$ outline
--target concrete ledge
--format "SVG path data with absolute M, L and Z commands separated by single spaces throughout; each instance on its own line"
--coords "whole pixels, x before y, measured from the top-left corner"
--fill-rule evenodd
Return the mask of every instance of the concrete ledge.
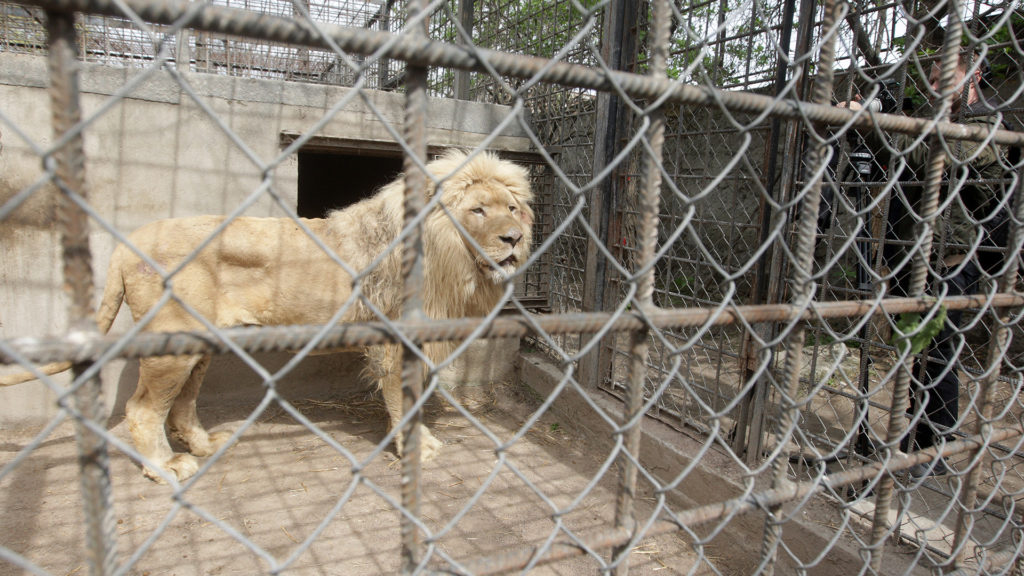
M 643 421 L 643 434 L 640 458 L 646 470 L 662 484 L 671 483 L 693 464 L 693 458 L 699 454 L 699 461 L 668 495 L 671 506 L 678 511 L 723 502 L 768 487 L 767 473 L 758 478 L 746 475 L 742 467 L 721 448 L 713 446 L 708 449 L 700 439 L 685 434 L 649 417 Z M 827 526 L 843 526 L 838 505 L 820 496 L 807 501 L 796 515 L 787 507 L 788 521 L 785 525 L 782 538 L 787 550 L 779 554 L 777 573 L 792 573 L 799 568 L 789 555 L 800 558 L 803 563 L 811 563 L 826 550 L 830 551 L 812 566 L 803 567 L 807 574 L 827 576 L 862 573 L 864 562 L 859 544 L 847 533 L 832 541 L 836 534 Z M 707 538 L 705 555 L 722 558 L 730 573 L 753 573 L 759 565 L 765 518 L 764 512 L 737 516 L 728 521 L 726 528 L 713 535 L 717 522 L 690 528 L 699 538 Z M 621 403 L 605 392 L 594 390 L 584 399 L 575 389 L 566 388 L 552 407 L 559 416 L 587 429 L 591 436 L 612 445 L 612 429 L 603 419 L 595 417 L 588 399 L 606 413 L 617 417 L 622 412 Z M 549 396 L 563 377 L 563 372 L 541 353 L 531 352 L 521 354 L 517 367 L 518 381 L 544 398 Z M 886 542 L 883 560 L 887 573 L 926 574 L 930 572 L 912 563 L 913 557 Z M 864 527 L 847 525 L 847 529 L 865 533 Z M 650 492 L 650 485 L 641 487 L 641 491 Z
M 518 338 L 495 338 L 491 339 L 480 339 L 471 343 L 464 352 L 450 365 L 440 372 L 440 379 L 447 388 L 452 389 L 459 387 L 472 387 L 513 381 L 515 377 L 515 368 L 520 349 Z
M 226 76 L 197 72 L 181 72 L 181 76 L 198 96 L 238 102 L 304 107 L 326 110 L 350 94 L 351 89 L 341 86 Z M 190 98 L 169 72 L 162 70 L 152 72 L 139 68 L 117 68 L 94 63 L 82 63 L 80 89 L 83 93 L 106 96 L 114 94 L 132 79 L 144 74 L 150 75 L 125 97 L 134 100 L 172 104 L 181 104 Z M 428 102 L 429 111 L 426 118 L 427 128 L 458 133 L 489 135 L 513 112 L 510 106 L 432 97 Z M 35 55 L 0 53 L 0 84 L 21 87 L 46 88 L 49 83 L 46 59 Z M 367 90 L 380 116 L 377 120 L 400 127 L 404 114 L 404 94 Z M 505 138 L 529 138 L 520 122 L 510 122 L 500 132 Z M 360 97 L 353 97 L 342 110 L 374 116 Z M 524 150 L 530 142 L 524 141 Z

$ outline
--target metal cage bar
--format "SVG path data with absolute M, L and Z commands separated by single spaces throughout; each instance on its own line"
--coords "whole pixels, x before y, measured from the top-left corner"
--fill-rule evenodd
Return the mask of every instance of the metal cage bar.
M 663 534 L 677 534 L 716 572 L 705 545 L 739 514 L 763 519 L 757 569 L 765 574 L 808 565 L 784 541 L 788 509 L 817 497 L 835 504 L 843 523 L 835 533 L 855 535 L 867 572 L 880 573 L 889 537 L 917 538 L 922 558 L 936 551 L 889 515 L 894 500 L 904 506 L 926 481 L 906 481 L 915 466 L 958 454 L 968 462 L 940 514 L 956 518 L 948 559 L 930 565 L 985 573 L 1000 554 L 1008 567 L 1019 560 L 1022 539 L 1016 499 L 1023 488 L 998 483 L 986 494 L 986 458 L 1020 458 L 1020 415 L 997 415 L 998 392 L 1019 404 L 1020 370 L 1008 351 L 1020 321 L 1019 267 L 1024 201 L 1020 159 L 1001 158 L 1014 195 L 1006 264 L 991 291 L 961 296 L 930 296 L 947 281 L 932 265 L 951 245 L 934 231 L 957 206 L 947 195 L 958 190 L 947 159 L 952 145 L 1024 147 L 1024 132 L 1008 124 L 985 128 L 948 113 L 969 91 L 955 80 L 962 43 L 1020 51 L 1012 17 L 1009 39 L 982 37 L 978 4 L 966 29 L 961 2 L 946 2 L 944 25 L 931 12 L 911 12 L 916 26 L 944 34 L 920 41 L 938 48 L 940 109 L 929 118 L 832 105 L 888 77 L 898 78 L 900 96 L 933 56 L 910 53 L 895 62 L 877 49 L 901 4 L 857 8 L 835 0 L 801 3 L 796 54 L 790 57 L 788 36 L 796 7 L 752 2 L 566 2 L 515 6 L 526 19 L 552 18 L 561 26 L 503 30 L 492 23 L 508 5 L 493 1 L 364 3 L 349 13 L 309 3 L 245 5 L 174 0 L 26 0 L 25 12 L 47 16 L 54 149 L 28 145 L 63 198 L 58 215 L 71 329 L 64 336 L 0 340 L 0 362 L 72 362 L 74 382 L 58 401 L 77 429 L 90 572 L 105 575 L 132 568 L 118 565 L 112 494 L 97 359 L 234 353 L 259 373 L 253 352 L 380 345 L 400 365 L 402 401 L 400 501 L 366 478 L 363 463 L 307 419 L 300 422 L 347 460 L 357 479 L 334 504 L 336 515 L 356 489 L 365 485 L 399 513 L 401 573 L 498 573 L 527 570 L 558 559 L 587 558 L 601 571 L 626 575 L 641 540 Z M 95 332 L 88 219 L 102 220 L 85 191 L 83 124 L 79 101 L 77 48 L 146 68 L 246 71 L 256 77 L 356 85 L 353 101 L 373 89 L 403 91 L 402 134 L 392 134 L 403 154 L 402 306 L 399 319 L 343 325 L 212 329 L 198 332 L 134 334 L 130 342 Z M 534 282 L 550 285 L 549 313 L 529 313 L 523 299 L 511 298 L 506 317 L 427 319 L 422 305 L 424 250 L 419 223 L 426 206 L 429 98 L 437 94 L 501 102 L 529 136 L 549 207 L 538 247 L 552 273 Z M 423 514 L 423 406 L 428 396 L 451 398 L 422 360 L 432 345 L 480 337 L 529 337 L 558 362 L 559 384 L 508 438 L 493 433 L 455 402 L 449 402 L 493 443 L 495 469 L 448 525 L 433 533 Z M 913 354 L 882 340 L 881 331 L 897 312 L 935 312 L 941 308 L 983 315 L 993 336 L 984 361 L 956 360 L 976 380 L 975 421 L 935 447 L 904 453 L 911 391 L 920 386 Z M 567 390 L 579 396 L 592 417 L 609 426 L 613 446 L 588 484 L 565 505 L 505 455 Z M 535 495 L 553 526 L 540 543 L 505 547 L 497 554 L 453 558 L 438 543 L 487 494 L 498 471 L 508 471 Z M 728 464 L 744 471 L 742 491 L 714 503 L 680 507 L 670 496 L 681 489 L 693 467 L 667 478 L 642 458 L 646 413 L 702 439 L 698 459 L 721 447 Z M 846 174 L 858 161 L 852 136 L 910 134 L 929 150 L 916 239 L 894 239 L 872 230 L 905 195 L 891 164 L 877 181 Z M 613 525 L 579 533 L 563 522 L 602 478 L 616 476 Z M 222 529 L 276 572 L 290 567 L 320 532 L 299 544 L 284 562 L 188 501 L 191 484 L 177 487 L 175 503 Z M 895 297 L 882 262 L 886 245 L 911 245 L 909 298 Z M 824 376 L 815 372 L 828 348 L 813 339 L 824 335 L 861 346 L 856 383 L 838 360 Z M 1003 551 L 972 531 L 998 497 L 1003 503 Z M 840 399 L 855 408 L 839 430 L 812 428 L 815 410 L 836 410 Z M 249 427 L 269 404 L 297 413 L 274 387 L 276 376 L 265 376 L 266 397 L 245 423 Z M 599 388 L 622 396 L 621 417 L 609 416 L 595 397 Z M 36 190 L 29 187 L 0 209 L 2 223 Z M 253 161 L 266 189 L 279 158 Z M 0 542 L 0 559 L 41 571 Z M 30 50 L 42 45 L 28 33 L 5 46 Z M 103 24 L 76 32 L 76 12 Z M 910 154 L 886 142 L 892 164 Z M 891 358 L 891 370 L 879 378 L 870 371 Z M 533 123 L 520 111 L 531 107 L 540 120 Z M 187 93 L 189 82 L 177 73 L 174 78 Z M 20 463 L 0 467 L 0 480 Z M 158 539 L 170 516 L 145 545 Z M 303 143 L 300 133 L 283 146 Z
M 94 334 L 92 294 L 92 259 L 89 244 L 87 215 L 77 204 L 88 200 L 85 184 L 85 158 L 82 133 L 78 130 L 81 119 L 76 31 L 72 14 L 49 12 L 47 18 L 51 106 L 54 138 L 65 142 L 54 154 L 54 183 L 62 193 L 58 211 L 62 240 L 64 288 L 69 294 L 69 315 L 72 335 Z M 85 520 L 85 552 L 90 573 L 96 576 L 114 573 L 117 551 L 111 482 L 106 439 L 98 429 L 104 419 L 102 392 L 100 378 L 87 363 L 75 363 L 72 368 L 76 383 L 70 393 L 73 409 L 77 412 L 76 433 L 78 443 L 81 489 Z

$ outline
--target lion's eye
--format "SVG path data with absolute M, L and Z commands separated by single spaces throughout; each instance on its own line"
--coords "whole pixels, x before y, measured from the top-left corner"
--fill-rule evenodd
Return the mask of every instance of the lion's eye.
M 483 216 L 485 215 L 485 211 L 484 208 L 480 207 L 476 207 L 476 208 L 471 209 L 471 213 Z
M 512 205 L 508 206 L 510 213 L 515 213 L 517 209 L 516 206 Z

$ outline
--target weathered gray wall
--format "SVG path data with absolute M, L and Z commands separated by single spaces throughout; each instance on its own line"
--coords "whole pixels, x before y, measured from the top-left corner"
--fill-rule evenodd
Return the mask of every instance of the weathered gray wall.
M 234 78 L 194 73 L 181 74 L 195 98 L 167 72 L 115 69 L 85 64 L 81 79 L 83 111 L 90 123 L 84 132 L 89 203 L 115 228 L 124 233 L 156 218 L 228 213 L 260 187 L 264 165 L 274 165 L 268 178 L 274 190 L 294 209 L 297 191 L 297 158 L 293 155 L 279 161 L 281 132 L 305 133 L 333 108 L 348 99 L 316 135 L 320 136 L 392 142 L 388 127 L 401 134 L 403 96 L 394 93 L 368 93 L 373 107 L 347 89 L 329 86 Z M 59 239 L 53 216 L 53 190 L 46 185 L 0 224 L 0 339 L 61 333 L 66 327 L 66 299 L 61 291 Z M 0 206 L 44 176 L 40 152 L 52 142 L 45 58 L 0 53 Z M 433 100 L 427 118 L 430 145 L 472 146 L 484 140 L 510 110 L 506 107 L 450 100 Z M 54 397 L 38 381 L 0 390 L 0 428 L 32 424 L 55 413 Z M 135 367 L 118 361 L 104 370 L 108 404 L 121 404 L 134 386 Z M 215 365 L 207 381 L 209 394 L 253 377 L 250 369 L 225 361 Z M 97 286 L 102 286 L 114 239 L 96 223 L 90 236 Z M 351 364 L 354 357 L 344 355 L 311 359 L 312 368 L 303 377 L 311 387 L 319 389 L 340 364 Z M 515 123 L 489 145 L 498 150 L 525 151 L 530 145 Z M 245 214 L 256 216 L 281 215 L 266 196 L 254 203 Z M 124 312 L 112 331 L 124 331 L 130 318 Z M 110 98 L 136 81 L 123 99 Z M 218 120 L 238 137 L 235 143 L 218 124 Z

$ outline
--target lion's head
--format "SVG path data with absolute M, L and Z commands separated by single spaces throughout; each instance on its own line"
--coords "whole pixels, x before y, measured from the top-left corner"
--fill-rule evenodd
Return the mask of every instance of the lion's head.
M 533 212 L 528 203 L 532 199 L 527 170 L 490 153 L 480 153 L 468 158 L 463 152 L 451 151 L 428 165 L 428 169 L 439 184 L 444 210 L 436 210 L 429 218 L 427 228 L 446 238 L 440 244 L 453 251 L 461 249 L 471 256 L 479 272 L 493 283 L 498 284 L 524 264 L 529 254 L 532 241 Z M 432 180 L 427 192 L 432 196 L 437 192 Z M 465 233 L 454 226 L 452 219 L 457 221 Z M 457 254 L 447 256 L 458 258 Z

